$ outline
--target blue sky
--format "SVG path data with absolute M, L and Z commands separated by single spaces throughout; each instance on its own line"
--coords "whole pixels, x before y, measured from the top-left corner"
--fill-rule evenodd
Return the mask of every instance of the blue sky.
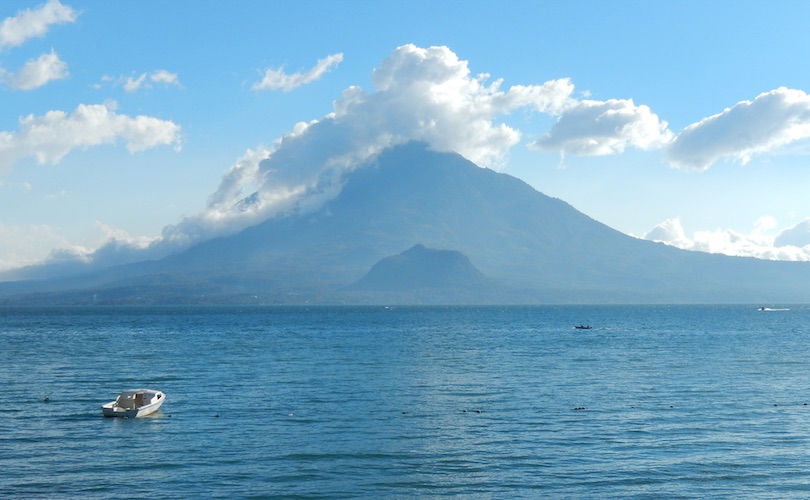
M 660 239 L 684 248 L 770 258 L 810 260 L 810 180 L 807 164 L 810 142 L 810 45 L 805 34 L 810 2 L 790 2 L 603 2 L 453 1 L 432 2 L 92 1 L 55 0 L 0 3 L 0 270 L 56 258 L 91 259 L 136 248 L 164 253 L 214 235 L 225 234 L 292 209 L 314 208 L 340 189 L 331 179 L 387 146 L 412 139 L 427 140 L 434 148 L 458 151 L 481 165 L 519 177 L 547 195 L 561 198 L 591 217 L 630 235 Z M 256 191 L 250 207 L 238 201 Z

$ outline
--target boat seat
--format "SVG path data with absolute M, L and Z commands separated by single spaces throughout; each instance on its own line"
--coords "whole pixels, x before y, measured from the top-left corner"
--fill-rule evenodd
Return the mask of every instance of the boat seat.
M 133 399 L 129 399 L 123 398 L 125 399 L 120 399 L 118 402 L 118 406 L 125 409 L 131 409 L 135 408 L 135 400 Z

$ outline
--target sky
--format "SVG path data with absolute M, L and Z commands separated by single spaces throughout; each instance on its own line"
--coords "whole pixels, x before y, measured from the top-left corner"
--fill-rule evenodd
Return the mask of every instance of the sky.
M 340 177 L 387 147 L 418 139 L 441 151 L 456 151 L 481 166 L 512 175 L 619 231 L 689 249 L 773 259 L 810 261 L 810 41 L 805 34 L 810 1 L 502 1 L 421 1 L 165 1 L 11 0 L 0 3 L 0 271 L 45 262 L 69 260 L 106 264 L 169 253 L 214 236 L 230 234 L 268 218 L 317 208 L 340 191 Z

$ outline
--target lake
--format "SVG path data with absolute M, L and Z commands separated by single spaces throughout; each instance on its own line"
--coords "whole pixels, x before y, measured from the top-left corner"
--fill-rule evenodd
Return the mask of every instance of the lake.
M 0 497 L 148 498 L 391 498 L 451 496 L 478 498 L 699 498 L 742 496 L 749 498 L 805 498 L 810 496 L 810 305 L 773 306 L 789 310 L 760 311 L 756 305 L 678 306 L 352 307 L 105 307 L 0 309 Z M 158 414 L 138 419 L 104 419 L 99 408 L 126 388 L 162 389 L 168 397 Z M 594 326 L 589 331 L 572 328 L 580 323 Z

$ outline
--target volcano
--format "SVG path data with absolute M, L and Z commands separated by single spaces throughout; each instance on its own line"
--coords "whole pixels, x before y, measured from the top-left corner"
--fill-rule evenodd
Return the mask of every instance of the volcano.
M 177 254 L 155 261 L 134 263 L 67 278 L 0 284 L 0 302 L 7 304 L 54 303 L 167 304 L 195 303 L 324 304 L 427 303 L 793 303 L 810 301 L 810 263 L 769 261 L 687 251 L 625 235 L 583 214 L 561 200 L 548 197 L 517 178 L 477 166 L 456 153 L 434 152 L 418 142 L 386 150 L 368 163 L 345 175 L 340 193 L 314 211 L 295 213 L 265 221 L 231 236 L 206 241 Z M 414 247 L 420 258 L 391 259 Z M 441 280 L 443 257 L 447 266 L 457 266 Z M 410 286 L 412 277 L 431 286 Z M 427 250 L 451 253 L 426 255 Z

